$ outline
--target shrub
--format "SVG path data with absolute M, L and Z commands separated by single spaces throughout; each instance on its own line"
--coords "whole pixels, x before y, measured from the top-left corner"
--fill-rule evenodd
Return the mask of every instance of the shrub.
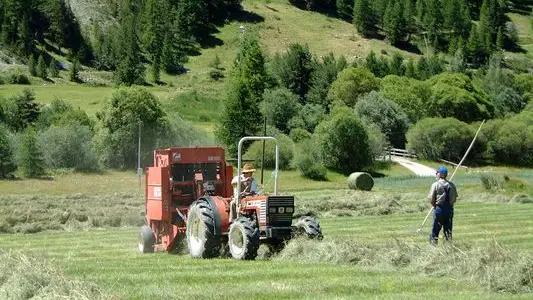
M 393 75 L 389 75 L 382 79 L 380 93 L 387 99 L 389 99 L 397 103 L 407 115 L 411 123 L 414 123 L 428 115 L 427 108 L 429 102 L 432 94 L 430 83 L 419 81 L 415 79 Z
M 218 69 L 211 69 L 209 72 L 209 74 L 210 78 L 216 81 L 218 81 L 220 79 L 224 78 L 224 75 L 222 71 Z
M 303 141 L 296 146 L 295 156 L 293 162 L 293 166 L 300 170 L 301 176 L 314 180 L 318 180 L 323 181 L 327 180 L 327 169 L 320 161 L 317 151 L 316 147 L 314 147 L 314 142 L 310 139 L 308 139 Z
M 329 103 L 334 104 L 342 104 L 352 108 L 357 103 L 358 97 L 371 91 L 379 89 L 380 81 L 368 69 L 359 67 L 357 68 L 348 68 L 339 73 L 338 77 L 333 83 L 328 94 Z
M 409 121 L 407 116 L 398 104 L 390 100 L 385 98 L 380 93 L 373 91 L 361 97 L 355 107 L 356 114 L 363 120 L 376 125 L 380 132 L 386 135 L 388 141 L 395 147 L 404 148 L 405 144 L 405 133 L 407 132 L 409 125 Z
M 99 171 L 100 167 L 96 153 L 92 143 L 93 134 L 90 128 L 76 123 L 64 126 L 52 126 L 40 134 L 38 140 L 41 148 L 44 154 L 44 160 L 47 167 L 51 169 L 68 168 L 73 168 L 77 171 Z
M 4 178 L 16 170 L 17 166 L 16 166 L 13 148 L 11 141 L 9 136 L 10 134 L 8 130 L 4 125 L 0 124 L 0 178 Z
M 26 129 L 21 138 L 19 149 L 19 158 L 18 164 L 21 169 L 23 176 L 30 178 L 36 178 L 41 176 L 45 174 L 45 165 L 42 152 L 37 143 L 36 134 L 35 130 L 31 128 Z
M 54 99 L 50 104 L 42 108 L 37 124 L 37 127 L 42 130 L 43 130 L 52 125 L 62 126 L 66 126 L 70 124 L 77 124 L 89 127 L 92 131 L 94 127 L 94 121 L 90 119 L 86 112 L 80 109 L 76 109 L 69 103 L 61 99 Z
M 5 79 L 7 83 L 12 84 L 16 84 L 27 85 L 31 84 L 31 82 L 29 78 L 22 70 L 18 69 L 14 69 L 7 73 L 6 79 Z
M 314 132 L 316 126 L 324 119 L 326 115 L 326 111 L 324 107 L 318 104 L 310 104 L 306 104 L 298 110 L 297 115 L 290 119 L 288 126 L 292 129 L 298 128 L 302 128 L 310 132 Z
M 459 162 L 463 156 L 471 141 L 474 135 L 473 130 L 465 123 L 453 118 L 426 118 L 415 124 L 407 133 L 407 150 L 416 152 L 419 158 L 431 160 L 444 159 Z M 470 151 L 475 152 L 475 148 Z
M 265 90 L 261 110 L 262 114 L 267 119 L 267 123 L 275 127 L 284 133 L 289 133 L 288 121 L 300 110 L 299 98 L 286 88 L 282 88 L 274 90 Z
M 25 88 L 22 92 L 10 97 L 3 106 L 5 121 L 6 125 L 13 131 L 22 131 L 27 127 L 33 125 L 38 119 L 40 112 L 40 105 L 36 102 L 35 95 L 32 89 Z
M 319 151 L 326 167 L 330 167 L 335 169 L 346 175 L 358 170 L 362 170 L 373 162 L 367 133 L 362 123 L 351 110 L 344 108 L 340 108 L 333 111 L 330 117 L 318 125 L 315 133 L 317 138 L 317 144 Z
M 141 122 L 141 136 L 142 142 L 141 149 L 142 155 L 141 159 L 144 165 L 153 159 L 152 151 L 157 145 L 158 138 L 168 133 L 169 123 L 158 99 L 149 91 L 145 88 L 137 87 L 123 87 L 114 91 L 104 105 L 102 111 L 98 112 L 97 116 L 103 129 L 100 133 L 98 140 L 98 147 L 100 151 L 102 160 L 106 166 L 114 168 L 135 168 L 137 163 L 137 147 L 139 132 L 139 122 Z
M 529 166 L 533 165 L 533 121 L 530 119 L 533 118 L 533 113 L 525 111 L 522 113 L 502 122 L 502 126 L 496 129 L 496 131 L 492 139 L 487 141 L 487 153 L 493 158 L 495 162 L 523 166 Z
M 286 169 L 290 167 L 290 163 L 294 155 L 294 144 L 290 138 L 286 135 L 281 133 L 272 127 L 267 127 L 267 136 L 273 136 L 278 140 L 279 154 L 279 169 Z M 245 160 L 246 159 L 254 160 L 255 166 L 261 167 L 263 141 L 254 141 L 244 155 Z M 275 169 L 275 143 L 272 141 L 266 141 L 265 146 L 264 167 L 266 168 Z
M 290 131 L 289 136 L 293 141 L 293 142 L 297 143 L 307 139 L 309 139 L 313 136 L 308 131 L 302 128 L 295 128 Z

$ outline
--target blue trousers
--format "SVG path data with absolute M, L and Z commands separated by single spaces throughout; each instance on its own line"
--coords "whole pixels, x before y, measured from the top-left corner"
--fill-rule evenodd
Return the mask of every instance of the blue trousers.
M 451 241 L 452 235 L 453 213 L 453 207 L 442 207 L 436 206 L 434 210 L 432 231 L 430 235 L 430 242 L 437 245 L 439 233 L 442 227 L 444 235 L 446 241 Z

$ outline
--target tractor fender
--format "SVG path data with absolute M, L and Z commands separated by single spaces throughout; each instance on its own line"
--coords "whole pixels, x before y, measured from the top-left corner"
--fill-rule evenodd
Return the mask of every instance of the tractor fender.
M 202 200 L 208 203 L 212 210 L 214 215 L 214 220 L 215 224 L 214 229 L 214 234 L 219 237 L 224 232 L 226 232 L 229 225 L 229 217 L 226 211 L 226 204 L 223 200 L 214 198 L 210 196 L 203 196 L 198 200 Z

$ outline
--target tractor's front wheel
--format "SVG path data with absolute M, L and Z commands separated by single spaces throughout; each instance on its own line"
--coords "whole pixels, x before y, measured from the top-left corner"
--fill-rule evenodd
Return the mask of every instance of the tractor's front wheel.
M 302 235 L 304 235 L 311 239 L 322 239 L 323 237 L 321 230 L 320 225 L 318 221 L 312 217 L 308 216 L 304 216 L 306 217 L 302 217 L 297 221 L 296 226 L 297 230 L 297 234 Z
M 230 227 L 228 240 L 229 250 L 233 258 L 239 260 L 251 260 L 255 259 L 258 253 L 259 245 L 260 243 L 259 230 L 255 222 L 243 217 L 242 217 L 235 220 Z
M 215 213 L 213 209 L 206 201 L 199 200 L 190 205 L 188 216 L 186 231 L 187 244 L 191 257 L 196 258 L 210 258 L 218 256 L 220 252 L 221 242 L 219 237 L 215 235 Z
M 154 252 L 155 237 L 153 232 L 149 226 L 143 225 L 139 233 L 139 238 L 138 249 L 140 253 L 150 253 Z

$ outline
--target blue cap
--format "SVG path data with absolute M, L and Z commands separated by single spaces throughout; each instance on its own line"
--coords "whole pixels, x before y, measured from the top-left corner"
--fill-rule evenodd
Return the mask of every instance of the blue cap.
M 438 167 L 436 171 L 441 174 L 446 175 L 448 174 L 448 171 L 446 167 L 441 166 L 439 167 Z

